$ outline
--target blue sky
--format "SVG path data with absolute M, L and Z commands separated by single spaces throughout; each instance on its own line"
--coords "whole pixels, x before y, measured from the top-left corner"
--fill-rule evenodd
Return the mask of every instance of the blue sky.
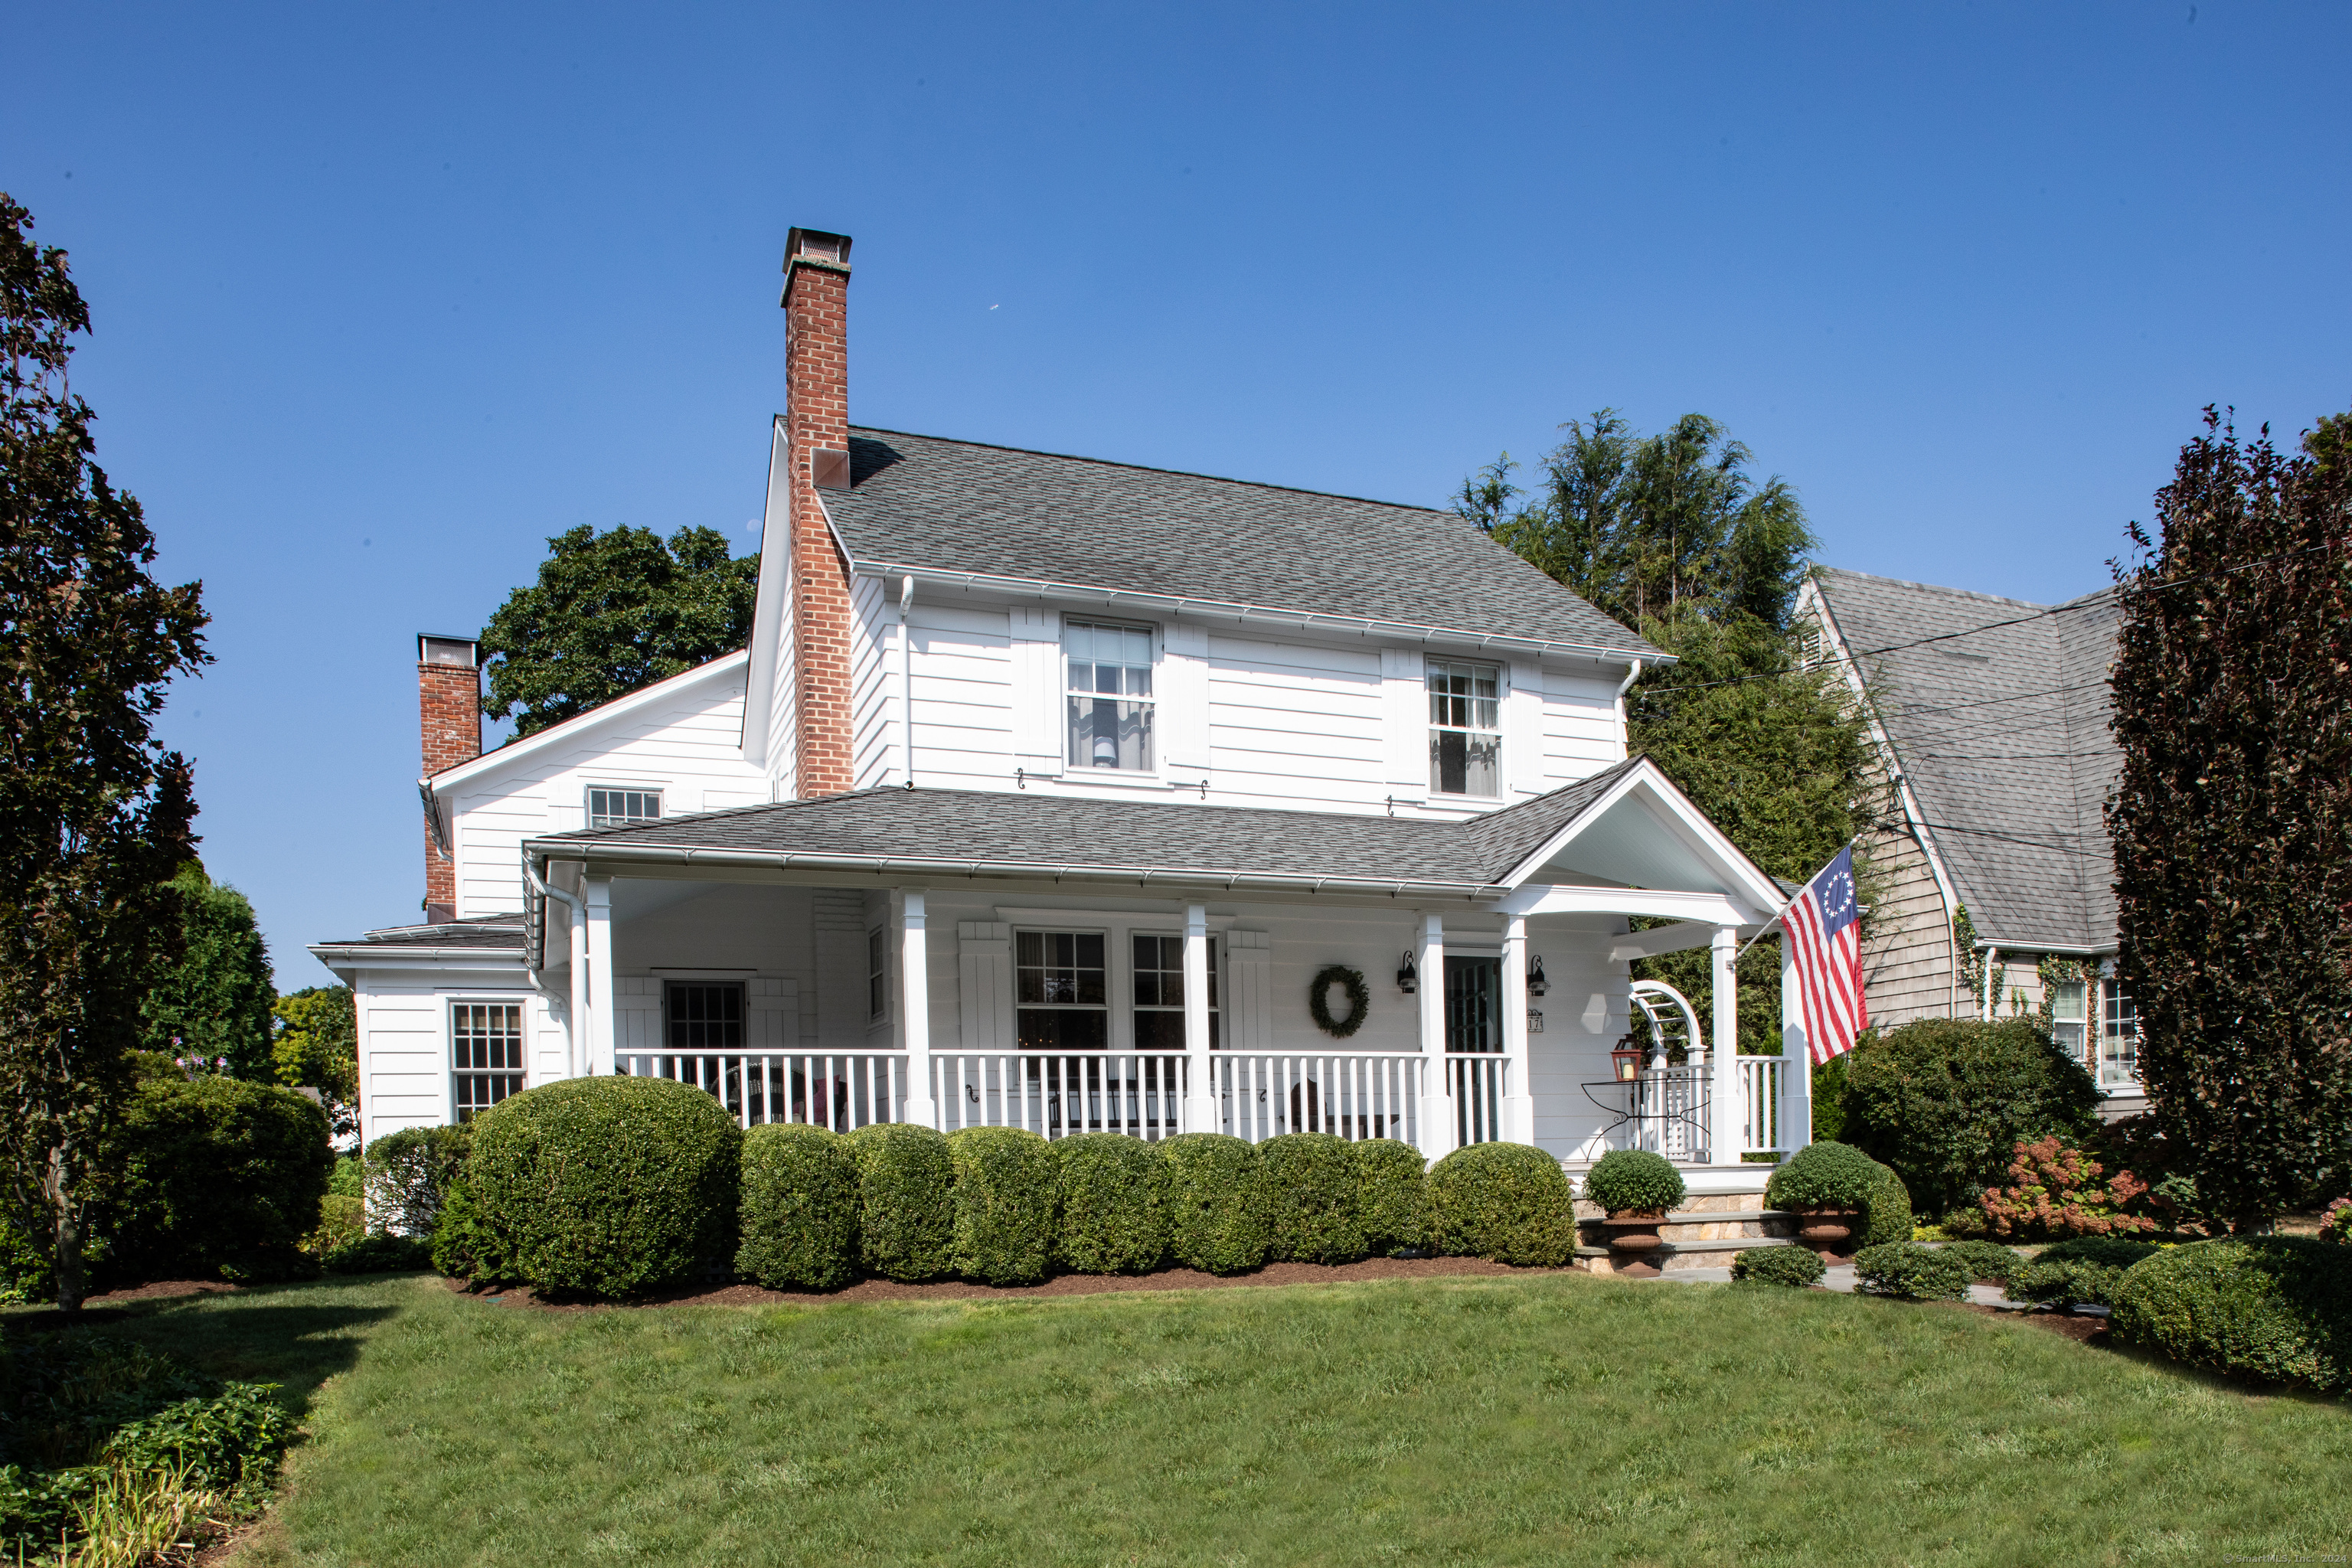
M 1537 457 L 1563 420 L 1612 405 L 1647 430 L 1693 409 L 1718 417 L 1801 492 L 1832 564 L 2044 601 L 2093 590 L 2209 401 L 2290 432 L 2352 402 L 2352 329 L 2342 282 L 2352 234 L 2352 7 L 2168 2 L 2132 5 L 1050 6 L 14 6 L 0 24 L 13 85 L 0 109 L 0 180 L 68 250 L 99 328 L 75 374 L 100 414 L 100 461 L 147 505 L 168 578 L 205 580 L 216 665 L 173 694 L 163 731 L 195 759 L 207 864 L 254 898 L 287 989 L 325 979 L 302 944 L 414 917 L 421 893 L 413 632 L 475 629 L 569 525 L 717 526 L 749 549 L 782 383 L 778 261 L 793 223 L 853 234 L 851 409 L 859 422 L 1433 504 L 1499 450 Z

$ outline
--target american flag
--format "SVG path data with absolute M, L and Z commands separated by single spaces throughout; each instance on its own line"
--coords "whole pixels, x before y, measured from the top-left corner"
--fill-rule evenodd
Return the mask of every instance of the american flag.
M 1858 907 L 1850 846 L 1841 851 L 1794 899 L 1781 918 L 1799 984 L 1803 1023 L 1811 1062 L 1819 1066 L 1851 1049 L 1860 1033 L 1869 1026 L 1859 947 Z

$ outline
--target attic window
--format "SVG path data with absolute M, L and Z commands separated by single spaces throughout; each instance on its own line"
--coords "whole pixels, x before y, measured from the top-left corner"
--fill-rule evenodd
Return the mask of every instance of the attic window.
M 624 826 L 661 819 L 662 812 L 660 792 L 593 787 L 588 790 L 587 826 L 592 828 Z

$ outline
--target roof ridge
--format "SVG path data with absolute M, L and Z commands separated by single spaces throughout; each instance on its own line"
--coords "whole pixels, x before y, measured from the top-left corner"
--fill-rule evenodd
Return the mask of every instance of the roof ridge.
M 1200 479 L 1213 482 L 1384 507 L 1453 518 L 1468 523 L 1451 510 L 1255 480 L 1067 453 L 873 426 L 849 426 L 849 433 L 893 436 L 1013 453 L 1175 477 Z
M 1852 578 L 2036 610 L 2051 609 L 2056 607 L 2046 604 L 1987 594 L 1939 584 L 1895 578 L 1838 567 L 1816 565 L 1815 573 Z

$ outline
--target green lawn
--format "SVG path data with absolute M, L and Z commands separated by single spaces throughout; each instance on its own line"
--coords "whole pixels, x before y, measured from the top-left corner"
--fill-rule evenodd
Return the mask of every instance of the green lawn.
M 1810 1293 L 1537 1277 L 959 1303 L 545 1313 L 460 1297 L 423 1278 L 332 1282 L 152 1306 L 122 1329 L 229 1375 L 278 1377 L 308 1399 L 309 1443 L 294 1454 L 276 1525 L 240 1562 L 389 1565 L 559 1563 L 2075 1563 L 2344 1553 L 2352 1543 L 2352 1405 L 2235 1391 L 2190 1373 L 1958 1310 Z

